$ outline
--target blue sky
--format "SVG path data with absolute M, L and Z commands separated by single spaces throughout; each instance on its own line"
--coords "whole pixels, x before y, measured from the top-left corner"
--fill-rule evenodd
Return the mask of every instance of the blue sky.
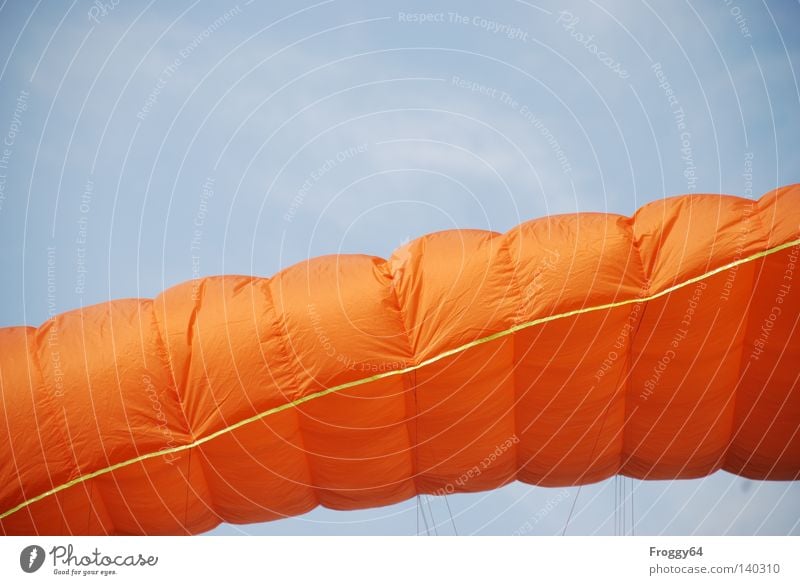
M 399 244 L 431 231 L 461 227 L 504 231 L 525 220 L 553 213 L 601 211 L 629 214 L 647 201 L 692 191 L 757 196 L 774 187 L 800 181 L 800 92 L 798 86 L 800 3 L 792 1 L 620 2 L 351 2 L 100 2 L 76 1 L 57 4 L 5 1 L 0 7 L 0 130 L 9 149 L 0 167 L 0 236 L 5 254 L 1 255 L 0 326 L 42 323 L 50 314 L 119 297 L 149 296 L 194 276 L 234 273 L 268 275 L 308 257 L 338 252 L 388 256 Z M 789 484 L 746 481 L 721 473 L 700 481 L 625 483 L 633 491 L 637 534 L 800 534 L 800 488 Z M 572 509 L 569 534 L 607 534 L 615 532 L 615 479 L 576 492 L 514 484 L 493 492 L 448 498 L 461 534 L 560 533 Z M 417 528 L 416 501 L 386 508 L 346 513 L 318 510 L 298 519 L 240 527 L 221 526 L 215 533 L 286 534 L 413 534 Z M 422 505 L 442 533 L 453 533 L 445 502 L 436 498 Z M 54 305 L 47 305 L 48 247 L 54 250 L 57 286 Z

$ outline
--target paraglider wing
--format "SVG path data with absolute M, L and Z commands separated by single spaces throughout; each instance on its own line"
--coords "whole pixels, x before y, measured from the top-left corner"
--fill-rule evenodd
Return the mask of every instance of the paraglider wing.
M 319 505 L 342 510 L 387 505 L 419 494 L 488 490 L 515 480 L 546 486 L 589 484 L 619 473 L 642 479 L 697 478 L 722 469 L 750 478 L 792 480 L 800 476 L 800 338 L 800 185 L 771 191 L 758 201 L 719 195 L 687 195 L 650 203 L 629 217 L 593 212 L 531 220 L 503 234 L 469 229 L 434 233 L 406 244 L 388 260 L 360 255 L 327 256 L 300 263 L 270 278 L 227 276 L 197 279 L 167 290 L 154 299 L 117 300 L 58 315 L 40 326 L 0 328 L 0 525 L 3 534 L 180 534 L 206 531 L 221 522 L 257 522 L 303 513 Z

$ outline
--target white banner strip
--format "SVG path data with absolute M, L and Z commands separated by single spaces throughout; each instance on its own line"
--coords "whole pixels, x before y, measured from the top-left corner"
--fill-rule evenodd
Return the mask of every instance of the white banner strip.
M 199 583 L 229 585 L 240 582 L 281 583 L 367 584 L 400 583 L 475 583 L 496 585 L 569 581 L 636 583 L 800 583 L 800 537 L 448 537 L 430 538 L 398 537 L 251 537 L 0 537 L 0 584 L 61 582 L 82 583 L 187 583 L 187 577 Z

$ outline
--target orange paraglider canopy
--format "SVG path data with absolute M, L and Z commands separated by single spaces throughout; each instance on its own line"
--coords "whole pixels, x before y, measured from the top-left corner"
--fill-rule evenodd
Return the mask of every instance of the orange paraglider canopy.
M 594 212 L 531 220 L 503 234 L 469 229 L 434 233 L 405 245 L 388 260 L 362 255 L 326 256 L 298 264 L 272 277 L 226 276 L 198 279 L 167 290 L 154 299 L 117 300 L 58 315 L 39 327 L 0 328 L 0 526 L 3 534 L 175 534 L 204 532 L 221 522 L 248 523 L 304 513 L 319 505 L 342 510 L 385 505 L 423 493 L 488 490 L 516 480 L 550 487 L 595 482 L 618 473 L 641 479 L 696 478 L 724 469 L 749 478 L 791 480 L 800 476 L 800 390 L 798 386 L 800 295 L 800 185 L 773 190 L 757 201 L 721 195 L 688 195 L 649 203 L 630 217 Z

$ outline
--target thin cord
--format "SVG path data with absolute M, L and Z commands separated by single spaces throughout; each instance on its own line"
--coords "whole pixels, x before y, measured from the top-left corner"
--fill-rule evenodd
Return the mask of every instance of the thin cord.
M 613 480 L 613 492 L 612 515 L 612 534 L 616 537 L 617 529 L 617 518 L 616 514 L 617 504 L 617 487 L 616 475 Z
M 614 501 L 614 535 L 618 536 L 620 532 L 620 516 L 619 512 L 620 504 L 620 491 L 619 476 L 615 476 L 614 481 L 615 492 Z
M 419 508 L 422 514 L 422 518 L 424 523 L 425 528 L 425 532 L 427 536 L 430 536 L 430 531 L 426 515 L 425 514 L 424 506 L 422 505 L 421 504 L 421 496 L 417 495 L 420 502 L 420 506 Z
M 583 485 L 579 485 L 577 492 L 572 504 L 568 517 L 566 521 L 561 535 L 563 536 L 566 534 L 567 528 L 572 517 L 576 504 L 581 492 Z
M 415 499 L 416 501 L 416 535 L 418 536 L 420 535 L 419 528 L 420 507 L 419 504 L 419 496 L 418 493 Z
M 618 503 L 619 499 L 618 494 L 618 477 L 615 475 L 613 485 L 614 483 L 614 492 L 613 515 L 613 534 L 615 537 L 618 533 L 618 517 L 617 513 L 618 509 Z
M 606 421 L 609 409 L 617 393 L 616 391 L 606 406 L 602 415 L 602 420 L 590 454 L 590 461 L 593 457 L 596 449 Z M 566 535 L 566 531 L 573 514 L 577 500 L 580 495 L 583 485 L 581 484 L 578 490 L 574 501 L 573 502 L 569 515 L 562 531 L 562 536 Z M 590 392 L 594 390 L 595 386 L 591 387 Z
M 447 494 L 444 494 L 444 498 L 453 528 L 454 532 L 455 535 L 458 536 L 458 533 L 452 512 L 449 503 L 447 496 Z
M 426 500 L 431 518 L 431 521 L 435 535 L 438 536 L 437 524 L 436 523 L 433 512 L 431 504 L 431 499 L 429 495 L 426 499 Z

